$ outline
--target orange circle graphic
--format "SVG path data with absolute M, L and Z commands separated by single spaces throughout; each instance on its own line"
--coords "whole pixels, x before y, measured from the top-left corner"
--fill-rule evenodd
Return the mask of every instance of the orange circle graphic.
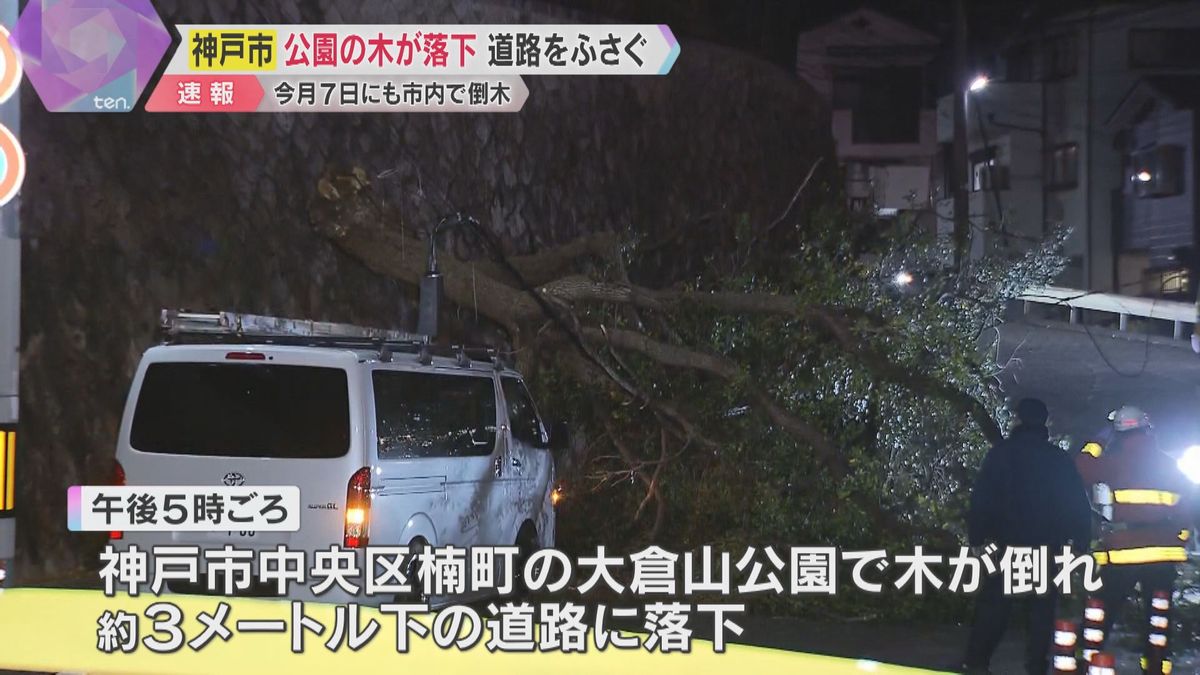
M 16 91 L 19 85 L 22 73 L 20 57 L 12 45 L 9 31 L 0 25 L 0 103 L 7 101 Z
M 3 158 L 3 173 L 0 177 L 0 207 L 6 204 L 18 193 L 25 175 L 25 157 L 21 147 L 16 137 L 7 127 L 0 125 L 0 154 Z

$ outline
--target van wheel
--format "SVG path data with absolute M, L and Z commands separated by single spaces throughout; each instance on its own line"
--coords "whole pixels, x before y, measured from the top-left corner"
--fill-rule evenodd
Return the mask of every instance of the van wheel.
M 527 562 L 538 549 L 538 541 L 536 529 L 531 521 L 526 521 L 522 526 L 518 534 L 516 545 L 518 549 L 513 576 L 514 586 L 514 592 L 520 596 L 528 595 L 529 590 L 526 584 L 525 570 Z
M 412 590 L 410 592 L 396 595 L 394 600 L 398 603 L 421 604 L 429 605 L 429 596 L 425 593 L 423 584 L 419 578 L 420 563 L 419 556 L 428 546 L 428 542 L 419 536 L 409 543 L 407 555 L 403 565 L 404 575 Z

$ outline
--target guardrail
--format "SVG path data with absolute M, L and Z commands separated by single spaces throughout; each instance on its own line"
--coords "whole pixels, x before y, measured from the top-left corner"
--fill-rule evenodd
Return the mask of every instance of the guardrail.
M 1024 313 L 1028 314 L 1032 303 L 1070 308 L 1070 324 L 1079 323 L 1080 311 L 1084 310 L 1114 314 L 1119 317 L 1119 326 L 1121 331 L 1127 330 L 1129 317 L 1135 317 L 1173 322 L 1173 338 L 1180 339 L 1184 338 L 1185 326 L 1197 323 L 1197 307 L 1189 303 L 1104 293 L 1091 293 L 1082 290 L 1051 286 L 1032 288 L 1017 298 L 1023 302 Z

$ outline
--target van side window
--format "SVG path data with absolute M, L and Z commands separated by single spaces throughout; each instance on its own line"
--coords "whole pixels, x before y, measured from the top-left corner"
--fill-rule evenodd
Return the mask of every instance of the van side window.
M 541 424 L 537 415 L 533 401 L 523 383 L 515 378 L 505 377 L 502 381 L 502 388 L 505 396 L 510 424 L 513 438 L 521 442 L 536 448 L 548 448 L 548 442 Z
M 494 385 L 491 377 L 482 377 L 416 372 L 376 370 L 373 374 L 379 458 L 384 459 L 483 456 L 492 454 L 495 444 L 497 411 Z

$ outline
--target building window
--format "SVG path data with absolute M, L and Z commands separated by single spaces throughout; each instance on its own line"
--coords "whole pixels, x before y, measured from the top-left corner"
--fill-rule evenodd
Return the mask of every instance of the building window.
M 1164 272 L 1162 275 L 1161 288 L 1163 293 L 1180 294 L 1186 294 L 1189 290 L 1189 275 L 1187 270 L 1180 269 Z
M 1009 178 L 1008 167 L 998 162 L 995 148 L 990 147 L 971 153 L 969 160 L 971 168 L 970 181 L 970 191 L 1009 190 Z
M 1183 193 L 1184 154 L 1182 146 L 1177 145 L 1163 144 L 1133 153 L 1131 158 L 1129 179 L 1138 198 L 1152 198 L 1178 195 Z
M 1065 33 L 1047 39 L 1045 43 L 1044 56 L 1044 79 L 1049 80 L 1063 79 L 1074 76 L 1077 72 L 1077 43 L 1073 33 Z
M 1034 54 L 1034 45 L 1030 43 L 1022 43 L 1008 48 L 1003 55 L 1005 67 L 1005 80 L 1015 82 L 1025 82 L 1034 81 L 1036 77 Z
M 1186 29 L 1132 29 L 1129 35 L 1129 63 L 1132 68 L 1187 68 L 1200 67 L 1200 29 L 1188 28 Z
M 1053 190 L 1063 190 L 1075 188 L 1078 183 L 1078 143 L 1067 143 L 1055 146 L 1047 155 L 1045 174 L 1046 176 L 1045 183 L 1047 188 Z
M 1150 294 L 1162 296 L 1169 296 L 1188 295 L 1190 291 L 1190 280 L 1188 270 L 1179 268 L 1160 270 L 1146 270 L 1144 278 L 1144 291 Z
M 852 143 L 860 144 L 917 143 L 920 139 L 920 113 L 923 102 L 923 82 L 921 69 L 916 67 L 893 67 L 889 68 L 869 68 L 848 70 L 835 75 L 833 86 L 833 109 L 850 109 L 852 121 Z

